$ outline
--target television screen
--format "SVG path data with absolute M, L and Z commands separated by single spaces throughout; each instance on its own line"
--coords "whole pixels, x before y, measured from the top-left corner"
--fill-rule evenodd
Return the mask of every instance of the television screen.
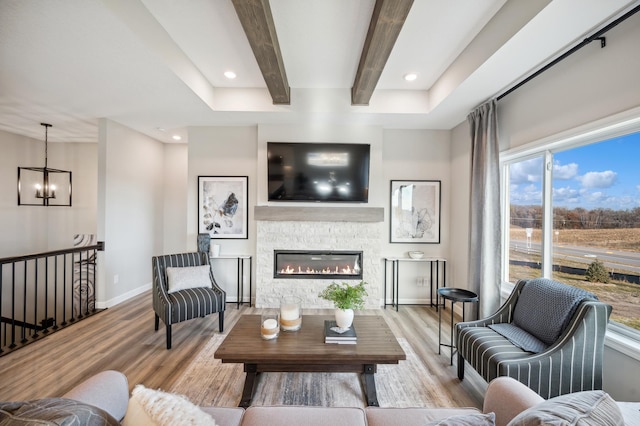
M 291 143 L 267 142 L 268 171 L 268 201 L 341 202 L 368 202 L 370 144 L 309 143 Z

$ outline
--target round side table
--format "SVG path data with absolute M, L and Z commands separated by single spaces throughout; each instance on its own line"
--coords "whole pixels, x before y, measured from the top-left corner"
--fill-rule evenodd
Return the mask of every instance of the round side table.
M 457 347 L 454 344 L 453 336 L 454 324 L 454 304 L 458 302 L 462 303 L 463 312 L 462 317 L 462 321 L 465 322 L 465 303 L 478 303 L 478 298 L 477 294 L 469 290 L 449 287 L 445 287 L 438 289 L 438 293 L 444 300 L 443 305 L 445 305 L 448 299 L 451 303 L 450 337 L 450 344 L 441 343 L 441 324 L 442 310 L 445 308 L 439 310 L 439 328 L 438 332 L 439 341 L 438 354 L 441 354 L 440 350 L 442 346 L 450 348 L 450 365 L 453 365 L 453 357 Z

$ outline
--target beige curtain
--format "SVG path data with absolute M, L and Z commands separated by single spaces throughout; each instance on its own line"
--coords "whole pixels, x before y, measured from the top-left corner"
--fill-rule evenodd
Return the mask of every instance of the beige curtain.
M 470 125 L 472 148 L 471 188 L 470 201 L 470 247 L 469 276 L 473 291 L 479 295 L 479 317 L 484 318 L 496 311 L 500 307 L 501 258 L 501 234 L 499 147 L 497 137 L 497 101 L 493 99 L 479 107 L 468 115 L 468 121 Z

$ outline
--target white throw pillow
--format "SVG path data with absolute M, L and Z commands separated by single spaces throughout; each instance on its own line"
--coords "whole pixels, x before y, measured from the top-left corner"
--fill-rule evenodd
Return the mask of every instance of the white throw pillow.
M 172 426 L 179 425 L 206 426 L 216 426 L 215 420 L 208 414 L 192 403 L 184 396 L 146 388 L 142 385 L 138 385 L 133 389 L 125 417 L 122 423 L 123 426 Z
M 208 265 L 201 265 L 203 266 L 185 267 L 167 267 L 166 269 L 168 281 L 168 293 L 172 293 L 177 291 L 191 288 L 206 287 L 211 287 L 211 281 L 209 276 L 210 266 Z

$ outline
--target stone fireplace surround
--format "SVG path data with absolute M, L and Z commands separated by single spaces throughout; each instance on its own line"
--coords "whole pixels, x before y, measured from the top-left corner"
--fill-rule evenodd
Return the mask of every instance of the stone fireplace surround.
M 381 255 L 382 239 L 385 234 L 383 227 L 383 208 L 367 207 L 300 207 L 256 206 L 254 214 L 257 232 L 256 253 L 256 308 L 278 308 L 282 296 L 294 295 L 302 298 L 302 308 L 333 308 L 332 303 L 319 298 L 318 293 L 333 281 L 355 284 L 360 280 L 304 279 L 273 279 L 274 250 L 350 250 L 363 252 L 363 279 L 367 284 L 368 295 L 365 300 L 365 308 L 380 308 L 382 303 L 382 266 Z

